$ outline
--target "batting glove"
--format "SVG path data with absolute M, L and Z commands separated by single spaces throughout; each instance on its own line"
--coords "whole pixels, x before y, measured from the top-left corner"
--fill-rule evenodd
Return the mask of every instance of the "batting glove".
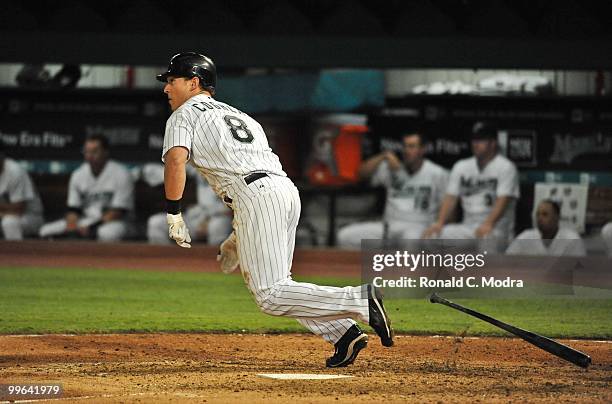
M 233 231 L 228 238 L 220 245 L 219 252 L 217 259 L 220 263 L 222 272 L 226 274 L 232 273 L 238 267 L 239 263 L 237 252 L 237 244 L 236 237 Z
M 181 213 L 176 214 L 167 214 L 167 221 L 169 228 L 169 238 L 175 240 L 178 245 L 185 248 L 191 248 L 190 241 L 191 243 L 191 238 L 189 234 L 189 231 L 184 221 Z

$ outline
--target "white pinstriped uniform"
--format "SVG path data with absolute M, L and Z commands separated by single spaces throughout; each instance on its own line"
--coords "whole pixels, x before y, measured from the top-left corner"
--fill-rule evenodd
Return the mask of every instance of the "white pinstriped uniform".
M 162 159 L 170 148 L 181 145 L 190 151 L 190 161 L 206 179 L 218 195 L 225 200 L 231 200 L 231 206 L 234 211 L 234 229 L 236 233 L 240 265 L 245 282 L 261 310 L 268 314 L 295 318 L 303 325 L 329 342 L 336 343 L 354 323 L 353 319 L 369 322 L 368 297 L 361 287 L 328 287 L 292 281 L 291 274 L 296 229 L 300 215 L 301 205 L 298 190 L 284 172 L 278 158 L 270 148 L 265 134 L 260 124 L 245 113 L 203 94 L 192 97 L 177 109 L 167 121 Z M 254 172 L 266 173 L 267 176 L 246 184 L 244 177 Z

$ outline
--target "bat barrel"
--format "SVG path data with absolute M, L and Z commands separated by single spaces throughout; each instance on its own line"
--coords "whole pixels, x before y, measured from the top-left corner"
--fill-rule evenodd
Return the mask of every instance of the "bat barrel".
M 583 368 L 588 368 L 592 361 L 590 356 L 586 355 L 587 354 L 582 353 L 583 356 L 578 357 L 574 363 L 579 366 Z

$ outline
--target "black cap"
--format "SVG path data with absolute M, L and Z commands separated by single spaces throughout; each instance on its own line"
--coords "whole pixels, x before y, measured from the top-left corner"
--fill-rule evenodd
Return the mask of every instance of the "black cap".
M 498 128 L 494 123 L 485 121 L 480 121 L 475 123 L 472 129 L 471 140 L 497 140 L 497 136 Z

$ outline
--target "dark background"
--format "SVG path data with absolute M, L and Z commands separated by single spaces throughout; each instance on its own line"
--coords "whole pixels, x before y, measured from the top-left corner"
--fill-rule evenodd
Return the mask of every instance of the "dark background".
M 91 2 L 87 1 L 33 0 L 28 2 L 4 0 L 0 23 L 0 62 L 54 62 L 159 65 L 179 49 L 206 49 L 222 68 L 239 70 L 245 67 L 291 68 L 352 67 L 422 67 L 591 69 L 612 67 L 611 39 L 612 35 L 612 3 L 607 0 L 391 0 L 372 1 L 342 0 L 264 0 L 246 1 L 232 0 L 174 1 L 148 0 Z

